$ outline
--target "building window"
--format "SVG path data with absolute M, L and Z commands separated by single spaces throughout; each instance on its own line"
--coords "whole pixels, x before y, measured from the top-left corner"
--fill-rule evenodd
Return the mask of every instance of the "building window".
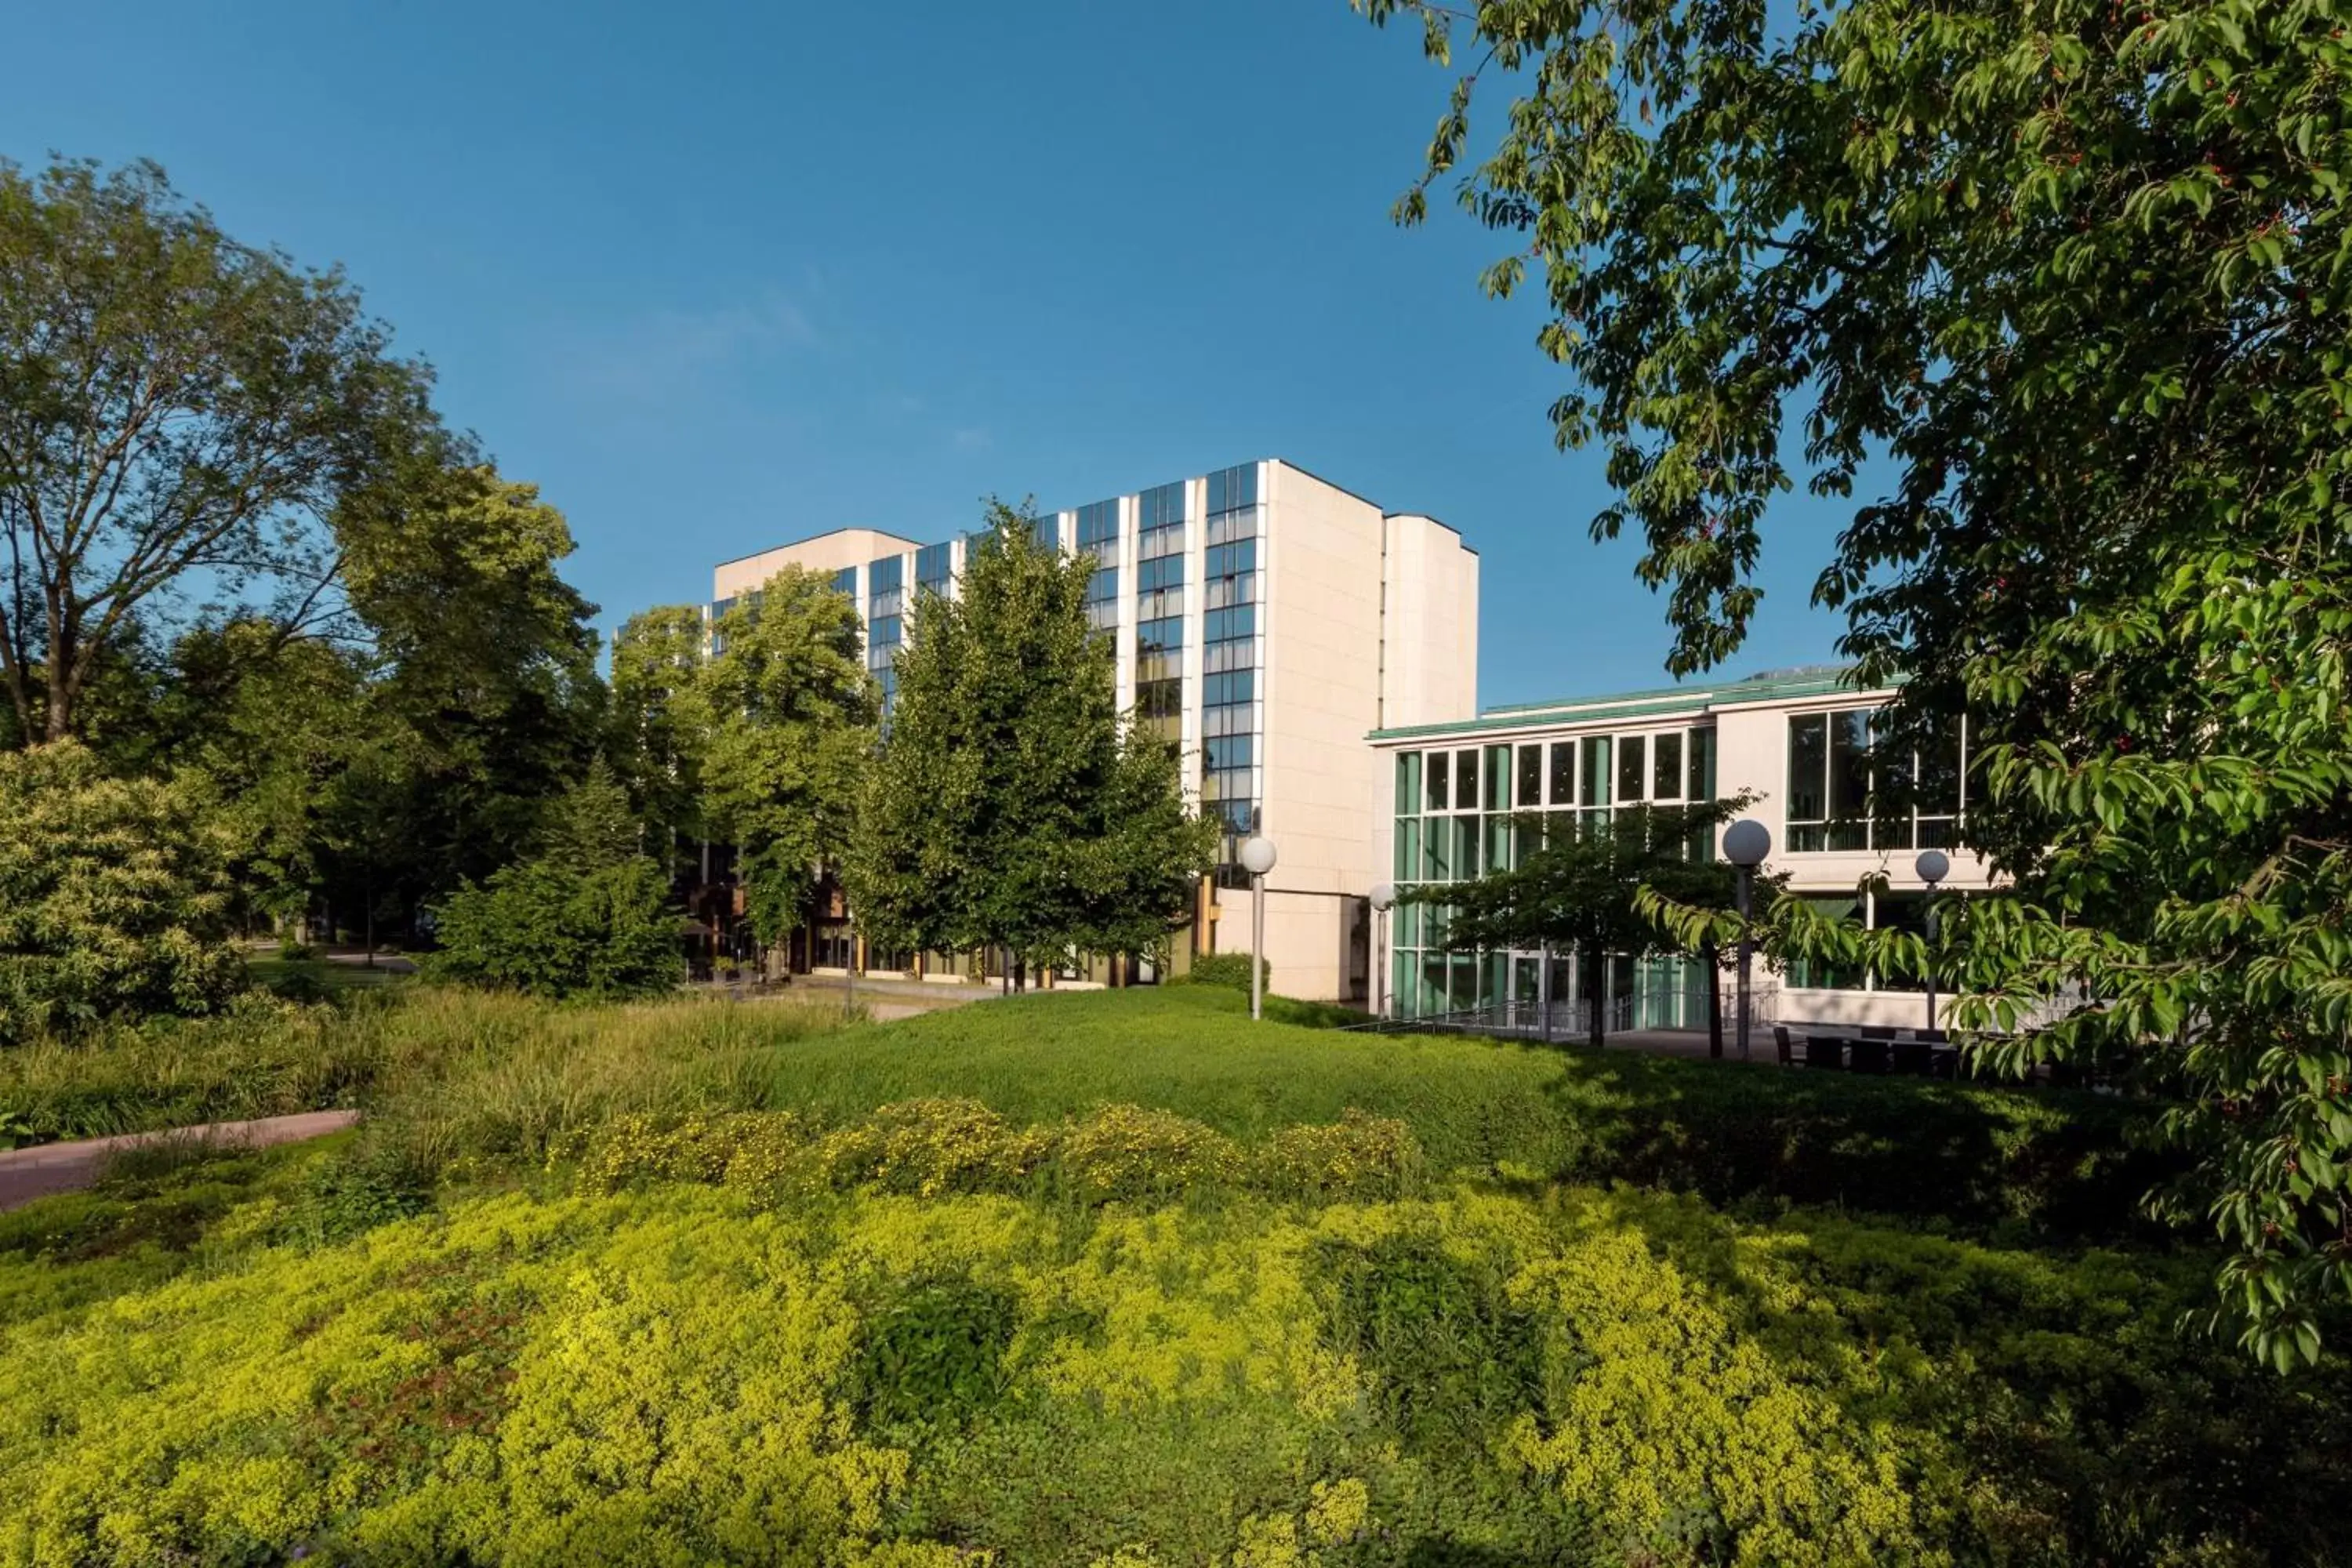
M 1089 624 L 1098 630 L 1109 630 L 1117 626 L 1119 592 L 1119 503 L 1115 500 L 1080 507 L 1076 514 L 1078 553 L 1091 558 L 1095 563 L 1087 584 L 1087 601 Z
M 1264 664 L 1258 606 L 1262 601 L 1260 569 L 1262 541 L 1253 471 L 1246 488 L 1232 480 L 1230 470 L 1211 479 L 1203 557 L 1202 660 L 1203 795 L 1224 818 L 1227 833 L 1221 850 L 1220 882 L 1239 887 L 1247 880 L 1236 863 L 1241 838 L 1261 828 L 1256 772 L 1264 764 L 1256 675 Z M 1182 507 L 1181 487 L 1165 487 L 1178 493 L 1155 504 L 1158 517 Z
M 1422 754 L 1418 752 L 1400 752 L 1396 761 L 1395 812 L 1401 816 L 1419 811 L 1421 784 Z
M 1521 811 L 1539 807 L 1544 804 L 1544 752 L 1541 745 L 1527 744 L 1518 747 L 1517 756 L 1516 805 Z
M 1874 772 L 1872 752 L 1874 720 L 1865 710 L 1790 716 L 1789 722 L 1786 828 L 1790 852 L 1892 850 L 1948 846 L 1956 841 L 1956 824 L 1964 804 L 1965 736 L 1958 731 L 1923 752 L 1878 757 Z
M 1716 797 L 1716 732 L 1711 729 L 1696 729 L 1688 732 L 1688 774 L 1685 798 L 1695 802 L 1711 802 Z
M 1620 804 L 1642 801 L 1645 796 L 1644 755 L 1644 737 L 1636 735 L 1617 737 L 1616 798 Z
M 1455 811 L 1475 811 L 1478 807 L 1479 751 L 1466 748 L 1455 753 L 1454 800 Z
M 1679 733 L 1664 733 L 1652 737 L 1653 770 L 1652 799 L 1664 801 L 1678 799 L 1683 793 L 1683 736 Z
M 1610 737 L 1588 737 L 1581 742 L 1581 804 L 1588 807 L 1605 806 L 1611 803 L 1610 778 L 1612 746 Z
M 928 591 L 946 597 L 950 589 L 952 574 L 952 543 L 941 542 L 920 548 L 916 553 L 916 573 L 918 591 Z
M 1576 742 L 1560 740 L 1550 746 L 1549 803 L 1557 805 L 1570 805 L 1574 804 L 1576 792 Z

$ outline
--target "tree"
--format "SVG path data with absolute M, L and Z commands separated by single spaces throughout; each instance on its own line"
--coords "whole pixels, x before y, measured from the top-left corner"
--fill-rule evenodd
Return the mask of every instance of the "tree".
M 640 834 L 624 790 L 601 761 L 551 810 L 544 851 L 460 889 L 438 910 L 439 949 L 426 963 L 434 976 L 558 997 L 613 998 L 673 990 L 684 974 L 680 920 L 669 905 L 667 878 L 636 846 Z
M 326 811 L 325 884 L 331 902 L 402 920 L 467 879 L 478 879 L 527 853 L 541 830 L 544 807 L 582 775 L 598 751 L 605 721 L 604 688 L 594 670 L 593 608 L 562 579 L 557 566 L 574 548 L 564 517 L 530 485 L 505 480 L 488 466 L 445 467 L 428 453 L 415 455 L 346 500 L 336 515 L 352 611 L 369 638 L 373 675 L 366 699 L 369 742 Z
M 1643 906 L 1644 892 L 1686 907 L 1727 910 L 1735 896 L 1735 869 L 1713 855 L 1716 831 L 1755 803 L 1756 795 L 1745 793 L 1716 802 L 1631 807 L 1572 829 L 1547 829 L 1540 815 L 1528 817 L 1522 826 L 1546 833 L 1538 847 L 1523 855 L 1516 867 L 1493 870 L 1467 883 L 1429 884 L 1404 892 L 1407 901 L 1446 907 L 1443 942 L 1450 952 L 1557 948 L 1580 953 L 1592 994 L 1589 1018 L 1590 1043 L 1602 1046 L 1606 1026 L 1598 981 L 1609 954 L 1643 956 L 1663 951 L 1697 952 L 1713 963 L 1713 936 L 1685 943 L 1674 940 Z
M 752 928 L 761 943 L 774 944 L 807 916 L 820 868 L 845 855 L 866 761 L 873 747 L 878 700 L 865 662 L 856 605 L 824 575 L 789 566 L 754 594 L 742 596 L 713 626 L 718 649 L 702 670 L 691 701 L 677 705 L 677 737 L 700 734 L 702 809 L 715 836 L 735 846 Z
M 244 984 L 244 967 L 228 937 L 226 843 L 200 791 L 184 784 L 109 777 L 87 747 L 62 741 L 0 755 L 0 1043 L 44 1029 L 71 1027 L 116 1015 L 155 1012 L 204 1013 L 218 1005 Z
M 1964 834 L 2013 880 L 1953 921 L 1954 1019 L 1983 1043 L 2061 992 L 2086 985 L 2093 1005 L 2000 1047 L 2011 1061 L 2134 1052 L 2186 1099 L 2168 1125 L 2202 1154 L 2199 1201 L 2227 1246 L 2217 1319 L 2281 1367 L 2320 1354 L 2319 1313 L 2352 1295 L 2352 744 L 2345 720 L 2352 605 L 2352 377 L 2345 103 L 2352 46 L 2335 0 L 2182 0 L 2154 9 L 2096 0 L 1838 0 L 1778 18 L 1755 0 L 1487 0 L 1468 24 L 1494 64 L 1528 84 L 1494 149 L 1461 184 L 1464 206 L 1514 242 L 1485 283 L 1507 294 L 1539 262 L 1553 316 L 1539 339 L 1572 381 L 1552 413 L 1561 443 L 1602 442 L 1617 496 L 1592 521 L 1595 534 L 1642 533 L 1642 580 L 1669 590 L 1676 669 L 1705 668 L 1737 648 L 1749 621 L 1769 500 L 1794 484 L 1844 497 L 1886 463 L 1886 488 L 1855 508 L 1814 595 L 1848 616 L 1843 646 L 1869 683 L 1909 672 L 1885 740 L 1895 755 L 1965 710 L 1982 766 Z M 1476 72 L 1457 86 L 1402 219 L 1465 154 Z M 1447 58 L 1456 14 L 1408 0 L 1356 0 L 1375 19 L 1417 14 L 1431 54 Z M 1890 966 L 1920 957 L 1893 933 L 1874 940 Z
M 1084 594 L 1093 563 L 1037 542 L 1033 516 L 992 500 L 984 531 L 975 538 L 957 598 L 919 595 L 908 641 L 898 655 L 898 689 L 887 739 L 866 791 L 848 865 L 849 891 L 863 927 L 893 946 L 955 952 L 1000 946 L 1029 966 L 1058 961 L 1073 951 L 1129 954 L 1157 950 L 1183 917 L 1215 854 L 1216 825 L 1184 801 L 1175 751 L 1117 712 L 1113 647 L 1087 624 Z
M 204 210 L 183 203 L 156 165 L 142 162 L 103 175 L 94 163 L 56 161 L 37 177 L 0 160 L 0 540 L 7 552 L 0 595 L 0 674 L 20 736 L 55 741 L 82 732 L 81 705 L 107 655 L 169 605 L 199 595 L 220 603 L 260 595 L 247 609 L 291 634 L 332 616 L 339 558 L 321 520 L 347 490 L 370 479 L 386 449 L 446 445 L 427 402 L 429 374 L 421 363 L 392 358 L 385 329 L 362 315 L 358 294 L 338 271 L 298 271 L 287 258 L 232 242 Z
M 648 829 L 648 847 L 674 864 L 685 845 L 710 837 L 703 809 L 702 768 L 708 747 L 710 713 L 701 682 L 706 629 L 700 611 L 693 605 L 660 606 L 631 616 L 621 628 L 613 644 L 610 750 Z

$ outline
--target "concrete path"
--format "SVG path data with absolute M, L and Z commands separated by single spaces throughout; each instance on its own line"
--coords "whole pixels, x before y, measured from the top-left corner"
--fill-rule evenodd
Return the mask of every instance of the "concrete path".
M 349 1128 L 360 1119 L 354 1110 L 323 1110 L 271 1118 L 41 1145 L 0 1153 L 0 1211 L 10 1210 L 44 1196 L 89 1187 L 102 1175 L 109 1159 L 126 1149 L 171 1141 L 193 1141 L 234 1147 L 262 1148 L 325 1136 Z

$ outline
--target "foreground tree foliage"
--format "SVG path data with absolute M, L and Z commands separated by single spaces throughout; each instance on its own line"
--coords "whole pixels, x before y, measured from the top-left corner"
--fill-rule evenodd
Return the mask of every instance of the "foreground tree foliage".
M 1215 852 L 1215 824 L 1185 805 L 1175 751 L 1118 715 L 1112 647 L 1087 622 L 1084 592 L 1093 563 L 1037 542 L 1033 516 L 992 501 L 984 531 L 974 539 L 958 598 L 919 597 L 907 646 L 898 656 L 898 690 L 887 737 L 866 794 L 848 864 L 849 889 L 862 926 L 875 940 L 901 948 L 956 952 L 999 946 L 1034 968 L 1080 952 L 1123 954 L 1158 952 L 1187 910 Z
M 86 747 L 64 741 L 0 756 L 0 1044 L 116 1016 L 210 1011 L 244 984 L 243 965 L 228 936 L 227 844 L 208 802 L 190 784 L 109 777 Z
M 609 998 L 651 994 L 674 988 L 684 975 L 679 918 L 670 907 L 668 880 L 659 866 L 638 850 L 639 830 L 623 790 L 601 761 L 551 811 L 544 851 L 494 873 L 482 884 L 463 887 L 436 911 L 439 949 L 427 963 L 433 976 L 554 997 Z
M 332 616 L 340 558 L 324 520 L 341 496 L 373 478 L 385 453 L 439 439 L 424 366 L 391 355 L 387 331 L 362 314 L 358 295 L 339 272 L 299 271 L 285 256 L 237 244 L 173 191 L 160 168 L 143 162 L 104 174 L 95 163 L 58 161 L 37 176 L 0 159 L 0 535 L 8 551 L 0 594 L 0 679 L 20 732 L 53 741 L 81 733 L 77 710 L 110 650 L 168 604 L 191 593 L 244 600 L 291 634 Z
M 1450 58 L 1457 25 L 1524 88 L 1493 151 L 1461 183 L 1463 205 L 1515 241 L 1485 282 L 1508 294 L 1537 262 L 1554 316 L 1539 340 L 1574 383 L 1552 411 L 1561 443 L 1602 442 L 1618 498 L 1592 521 L 1596 536 L 1640 533 L 1643 581 L 1669 591 L 1676 670 L 1706 668 L 1735 650 L 1750 622 L 1769 502 L 1800 480 L 1822 495 L 1867 490 L 1818 581 L 1816 601 L 1844 609 L 1862 681 L 1910 674 L 1886 742 L 1900 750 L 1964 710 L 1984 769 L 1966 835 L 2016 882 L 1946 923 L 1958 1023 L 1999 1030 L 2081 984 L 2095 1004 L 2004 1048 L 2020 1059 L 2127 1051 L 2170 1073 L 2188 1099 L 2172 1126 L 2207 1155 L 2196 1203 L 2233 1255 L 2221 1270 L 2221 1310 L 2250 1350 L 2284 1367 L 2319 1355 L 2322 1317 L 2352 1296 L 2352 791 L 2345 649 L 2352 635 L 2352 273 L 2346 209 L 2352 13 L 2338 0 L 1837 0 L 1776 19 L 1760 0 L 1486 0 L 1472 15 L 1405 0 L 1355 0 L 1374 19 L 1416 15 L 1431 55 Z M 1476 72 L 1460 81 L 1402 218 L 1423 216 L 1423 189 L 1465 156 Z M 1916 941 L 1887 934 L 1872 962 L 1918 963 Z

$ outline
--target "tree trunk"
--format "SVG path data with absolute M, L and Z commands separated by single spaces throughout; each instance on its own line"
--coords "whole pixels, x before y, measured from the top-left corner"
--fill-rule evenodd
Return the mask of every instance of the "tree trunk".
M 1724 1054 L 1724 1041 L 1721 1013 L 1720 953 L 1715 943 L 1703 944 L 1701 954 L 1707 978 L 1707 993 L 1709 1054 L 1711 1058 L 1721 1059 Z
M 1602 950 L 1596 942 L 1588 947 L 1589 1034 L 1590 1043 L 1597 1049 L 1605 1046 L 1606 968 Z

